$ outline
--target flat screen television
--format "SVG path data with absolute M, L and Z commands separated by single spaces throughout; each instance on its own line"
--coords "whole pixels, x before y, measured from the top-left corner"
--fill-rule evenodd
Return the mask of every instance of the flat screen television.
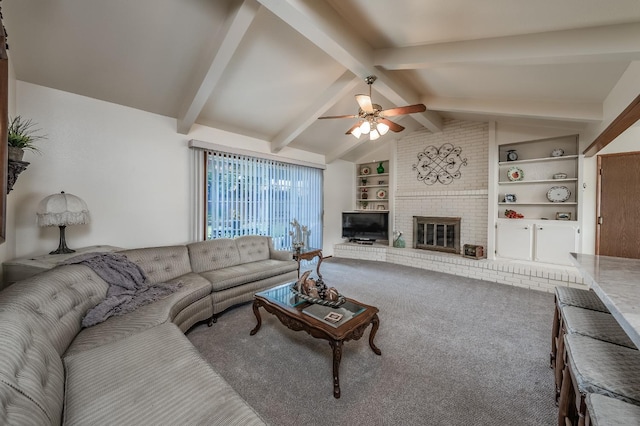
M 347 238 L 351 241 L 362 242 L 368 242 L 372 243 L 378 240 L 388 240 L 388 212 L 342 212 L 342 238 Z

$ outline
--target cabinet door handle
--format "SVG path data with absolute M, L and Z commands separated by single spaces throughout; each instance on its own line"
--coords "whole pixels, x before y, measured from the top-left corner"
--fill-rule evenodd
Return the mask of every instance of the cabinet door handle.
M 543 228 L 541 227 L 539 227 L 538 230 L 543 230 Z
M 530 228 L 527 226 L 525 226 L 524 229 L 527 230 Z

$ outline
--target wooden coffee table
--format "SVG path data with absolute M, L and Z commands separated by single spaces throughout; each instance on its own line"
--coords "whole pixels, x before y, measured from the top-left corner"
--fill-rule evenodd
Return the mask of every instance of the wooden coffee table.
M 315 305 L 305 301 L 294 295 L 290 290 L 295 283 L 287 283 L 256 294 L 253 303 L 253 310 L 258 323 L 249 335 L 255 335 L 261 327 L 262 322 L 259 307 L 276 316 L 282 324 L 294 331 L 305 331 L 314 338 L 324 339 L 328 341 L 333 351 L 333 381 L 334 389 L 333 394 L 335 398 L 340 398 L 339 372 L 343 343 L 350 340 L 357 340 L 362 337 L 367 327 L 372 323 L 372 328 L 369 335 L 369 345 L 375 354 L 381 355 L 381 351 L 374 344 L 375 335 L 379 327 L 378 309 L 374 307 L 347 298 L 345 303 L 335 310 L 319 305 Z M 338 322 L 333 324 L 320 318 L 328 311 L 337 311 L 345 316 Z

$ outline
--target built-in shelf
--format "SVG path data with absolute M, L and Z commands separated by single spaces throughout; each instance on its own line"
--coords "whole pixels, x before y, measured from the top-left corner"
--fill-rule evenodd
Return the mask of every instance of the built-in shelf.
M 526 159 L 522 160 L 510 161 L 502 161 L 498 164 L 502 166 L 505 165 L 513 165 L 534 163 L 543 162 L 548 162 L 563 161 L 577 159 L 579 155 L 564 155 L 559 157 L 545 157 Z
M 382 165 L 385 171 L 381 173 L 377 171 L 381 161 L 376 161 L 357 164 L 356 179 L 356 211 L 372 211 L 389 212 L 389 181 L 390 177 L 388 160 L 383 160 Z M 382 190 L 386 191 L 385 198 L 378 198 L 377 193 Z M 362 197 L 363 193 L 367 193 L 367 198 Z M 369 173 L 362 173 L 365 169 Z
M 577 178 L 567 178 L 565 179 L 555 179 L 533 180 L 511 181 L 503 181 L 497 182 L 501 185 L 522 184 L 541 183 L 545 183 L 568 182 L 577 182 Z
M 537 219 L 545 217 L 555 217 L 557 213 L 564 214 L 569 213 L 573 221 L 578 220 L 579 186 L 578 164 L 580 157 L 578 147 L 578 138 L 574 135 L 520 142 L 500 145 L 497 152 L 498 172 L 496 205 L 499 206 L 498 218 L 503 218 L 505 214 L 505 209 L 513 210 L 529 219 Z M 547 199 L 548 191 L 555 186 L 565 186 L 572 195 L 566 202 L 552 202 Z M 511 168 L 518 168 L 521 176 L 521 180 L 510 181 L 509 176 Z M 552 179 L 556 174 L 563 174 L 567 178 L 559 179 Z M 508 157 L 515 154 L 518 159 L 507 161 Z M 514 198 L 514 202 L 506 202 L 504 198 Z M 563 155 L 557 156 L 551 155 L 559 152 Z
M 552 202 L 500 202 L 497 204 L 502 205 L 525 205 L 523 206 L 530 205 L 555 206 L 559 207 L 563 205 L 570 205 L 574 206 L 577 205 L 577 202 L 564 202 L 560 203 Z

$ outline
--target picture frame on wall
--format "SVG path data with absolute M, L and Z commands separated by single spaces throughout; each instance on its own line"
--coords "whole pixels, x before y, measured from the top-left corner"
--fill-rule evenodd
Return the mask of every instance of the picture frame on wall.
M 571 220 L 572 214 L 571 212 L 557 212 L 556 215 L 556 220 Z

